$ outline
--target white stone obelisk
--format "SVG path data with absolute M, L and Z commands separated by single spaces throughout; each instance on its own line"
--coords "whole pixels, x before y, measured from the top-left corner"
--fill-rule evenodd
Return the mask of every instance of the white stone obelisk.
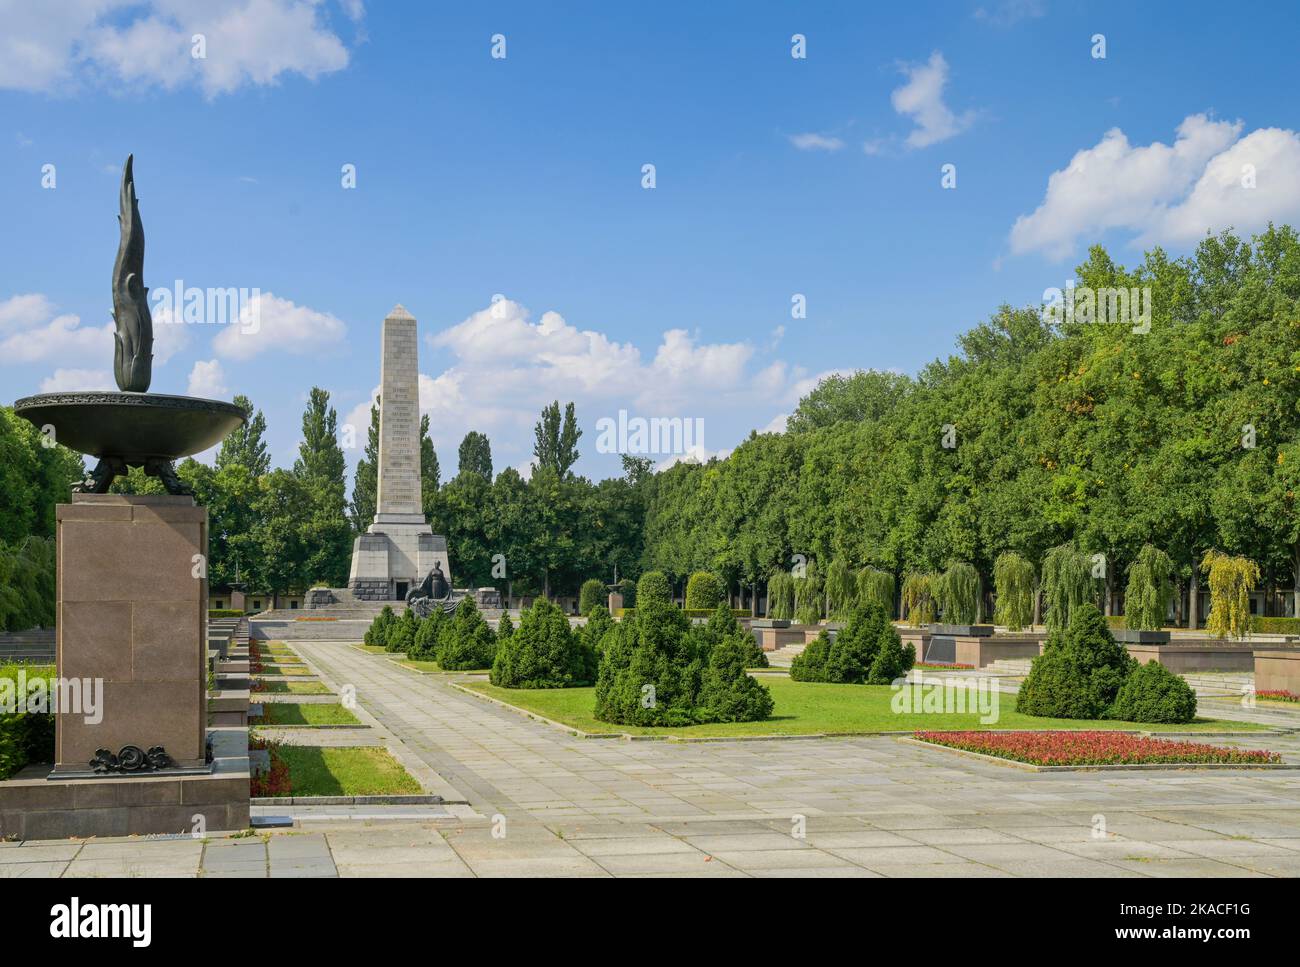
M 420 465 L 418 344 L 417 321 L 400 303 L 383 320 L 382 331 L 379 450 L 378 455 L 376 515 L 366 534 L 356 537 L 348 586 L 356 598 L 371 600 L 402 599 L 411 587 L 423 580 L 435 562 L 440 563 L 444 576 L 451 581 L 445 538 L 433 534 L 422 511 Z

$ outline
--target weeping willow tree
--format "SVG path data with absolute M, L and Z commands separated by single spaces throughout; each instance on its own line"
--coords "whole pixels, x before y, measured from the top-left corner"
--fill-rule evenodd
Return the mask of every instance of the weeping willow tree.
M 831 619 L 845 619 L 858 603 L 857 588 L 853 574 L 848 565 L 842 558 L 836 557 L 831 563 L 827 571 L 826 584 L 827 614 Z
M 56 552 L 54 539 L 34 537 L 25 538 L 21 544 L 11 546 L 0 540 L 0 630 L 19 631 L 37 627 L 53 628 L 55 621 L 55 599 Z
M 1070 616 L 1078 605 L 1094 599 L 1096 589 L 1090 558 L 1069 542 L 1049 550 L 1043 561 L 1042 584 L 1046 606 L 1044 621 L 1049 631 L 1063 630 L 1068 624 Z
M 893 615 L 896 584 L 892 573 L 868 566 L 858 571 L 856 577 L 858 603 L 863 606 L 874 604 L 879 605 L 887 615 Z
M 787 620 L 793 618 L 795 610 L 795 593 L 792 576 L 784 570 L 779 570 L 770 576 L 767 586 L 767 614 L 769 618 Z
M 1260 565 L 1244 557 L 1227 555 L 1211 549 L 1205 553 L 1201 563 L 1201 570 L 1208 575 L 1211 597 L 1210 610 L 1205 629 L 1217 638 L 1244 638 L 1248 632 L 1250 619 L 1249 595 L 1260 579 Z
M 817 573 L 813 561 L 808 561 L 803 576 L 793 578 L 795 601 L 795 621 L 804 624 L 816 624 L 822 620 L 822 605 L 823 581 Z
M 940 582 L 940 576 L 922 572 L 909 572 L 904 579 L 902 591 L 902 599 L 903 609 L 910 624 L 915 627 L 933 623 L 936 617 L 937 605 L 936 587 Z
M 1020 631 L 1032 622 L 1035 590 L 1035 571 L 1033 565 L 1024 557 L 1013 551 L 1007 551 L 997 556 L 993 571 L 996 598 L 994 617 L 995 623 L 1003 625 L 1013 631 Z
M 954 624 L 974 624 L 980 620 L 982 608 L 982 593 L 981 580 L 975 567 L 968 562 L 952 562 L 940 578 L 939 592 L 940 605 L 945 623 Z
M 1125 594 L 1125 619 L 1127 628 L 1135 630 L 1158 630 L 1163 626 L 1173 594 L 1174 565 L 1169 556 L 1152 545 L 1146 544 L 1130 567 Z

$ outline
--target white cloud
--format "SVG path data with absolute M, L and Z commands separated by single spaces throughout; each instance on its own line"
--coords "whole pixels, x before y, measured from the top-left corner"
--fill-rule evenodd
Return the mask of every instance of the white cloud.
M 189 376 L 187 392 L 190 396 L 209 399 L 223 399 L 230 393 L 225 383 L 225 375 L 219 359 L 211 360 L 199 360 L 195 362 Z
M 71 313 L 55 314 L 55 304 L 42 294 L 22 294 L 0 302 L 0 333 L 6 333 L 0 341 L 0 363 L 29 363 L 50 360 L 61 362 L 102 361 L 113 359 L 115 326 L 111 321 L 99 327 L 81 325 L 80 316 Z M 189 343 L 189 333 L 184 325 L 166 325 L 167 313 L 161 313 L 154 320 L 154 369 L 164 364 Z
M 1040 252 L 1060 260 L 1074 254 L 1081 239 L 1091 241 L 1105 231 L 1119 229 L 1132 233 L 1135 244 L 1189 244 L 1208 233 L 1230 228 L 1244 234 L 1264 228 L 1269 220 L 1282 222 L 1300 219 L 1300 134 L 1277 128 L 1258 129 L 1241 138 L 1242 122 L 1214 121 L 1201 114 L 1188 116 L 1179 126 L 1173 144 L 1132 145 L 1118 127 L 1107 132 L 1097 144 L 1076 153 L 1067 167 L 1051 174 L 1045 196 L 1035 212 L 1018 217 L 1009 236 L 1012 253 Z M 1254 187 L 1247 187 L 1249 173 L 1253 172 Z
M 347 67 L 350 55 L 341 38 L 329 27 L 323 2 L 311 0 L 63 0 L 57 16 L 31 0 L 0 0 L 0 21 L 6 24 L 0 39 L 0 88 L 47 92 L 69 90 L 86 83 L 106 83 L 136 87 L 173 89 L 196 83 L 209 98 L 247 85 L 274 85 L 284 74 L 299 74 L 310 79 Z M 365 12 L 359 0 L 341 0 L 344 12 L 356 22 Z M 192 56 L 192 36 L 202 34 L 207 45 L 204 58 Z
M 300 355 L 312 354 L 334 347 L 341 342 L 346 332 L 346 325 L 331 314 L 315 310 L 265 292 L 252 297 L 241 306 L 238 324 L 224 326 L 213 340 L 213 347 L 218 356 L 240 360 L 248 360 L 262 353 L 274 351 Z
M 1137 240 L 1142 245 L 1159 239 L 1168 243 L 1191 243 L 1204 236 L 1207 230 L 1216 231 L 1231 227 L 1240 232 L 1253 232 L 1265 228 L 1270 220 L 1279 223 L 1294 223 L 1300 219 L 1300 135 L 1293 131 L 1274 128 L 1254 130 L 1211 160 L 1186 198 L 1165 210 L 1160 220 Z M 1254 187 L 1246 187 L 1247 172 L 1253 172 Z
M 813 150 L 836 151 L 844 147 L 844 142 L 838 137 L 822 135 L 817 133 L 802 133 L 789 136 L 790 143 L 800 150 Z
M 711 451 L 700 445 L 696 445 L 685 454 L 671 456 L 655 464 L 654 468 L 655 472 L 660 472 L 680 463 L 688 463 L 703 464 L 714 458 L 727 459 L 735 448 L 724 448 L 719 450 Z
M 742 440 L 751 426 L 767 424 L 777 407 L 789 408 L 792 389 L 807 374 L 778 360 L 756 368 L 755 360 L 769 358 L 748 342 L 708 343 L 683 327 L 664 330 L 648 356 L 632 343 L 620 342 L 595 329 L 579 329 L 552 310 L 535 322 L 521 304 L 505 299 L 474 313 L 456 325 L 426 336 L 426 343 L 444 367 L 437 376 L 420 376 L 421 411 L 430 414 L 432 439 L 439 448 L 455 447 L 468 429 L 481 430 L 491 437 L 497 468 L 514 465 L 523 472 L 531 453 L 532 429 L 543 407 L 553 400 L 574 401 L 584 434 L 579 448 L 588 456 L 596 454 L 597 421 L 626 409 L 630 417 L 704 419 L 710 430 L 709 446 Z M 350 413 L 350 421 L 369 421 L 368 400 Z M 694 457 L 701 459 L 730 451 L 708 450 L 696 439 Z M 651 454 L 657 460 L 673 455 Z
M 111 359 L 113 354 L 112 323 L 99 327 L 84 327 L 76 314 L 61 314 L 40 325 L 13 332 L 0 341 L 0 359 L 7 363 L 29 363 L 54 359 L 61 361 L 71 359 Z
M 969 111 L 961 115 L 955 114 L 943 101 L 944 88 L 948 79 L 949 67 L 941 52 L 935 51 L 926 64 L 904 65 L 901 70 L 908 78 L 907 83 L 891 92 L 891 103 L 899 114 L 911 117 L 916 126 L 906 138 L 908 147 L 921 148 L 949 139 L 969 128 L 975 119 L 975 112 Z
M 190 326 L 172 322 L 173 312 L 169 309 L 163 309 L 152 314 L 154 342 L 153 349 L 155 365 L 163 365 L 188 345 L 190 340 Z
M 36 293 L 14 295 L 0 303 L 0 331 L 28 328 L 34 326 L 54 315 L 54 306 L 46 296 Z
M 44 393 L 105 390 L 116 391 L 115 381 L 111 372 L 100 370 L 59 368 L 50 376 L 41 381 L 40 392 Z

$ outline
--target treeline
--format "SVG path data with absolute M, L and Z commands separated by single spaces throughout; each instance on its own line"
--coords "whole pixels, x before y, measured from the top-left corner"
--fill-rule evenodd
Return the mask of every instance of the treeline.
M 989 607 L 996 562 L 1025 563 L 1017 583 L 1041 582 L 1048 551 L 1063 546 L 1095 563 L 1107 611 L 1148 544 L 1171 559 L 1179 608 L 1195 607 L 1207 551 L 1256 563 L 1263 586 L 1300 591 L 1300 242 L 1291 228 L 1271 228 L 1248 243 L 1229 234 L 1208 238 L 1188 257 L 1173 259 L 1157 248 L 1127 270 L 1097 246 L 1076 272 L 1079 290 L 1150 288 L 1151 315 L 1138 325 L 1047 316 L 1038 310 L 1005 307 L 958 338 L 958 353 L 928 365 L 915 377 L 869 370 L 825 380 L 800 402 L 784 433 L 753 434 L 724 460 L 679 464 L 655 474 L 648 460 L 625 456 L 623 477 L 594 482 L 573 473 L 581 435 L 572 406 L 549 405 L 538 419 L 531 479 L 510 468 L 494 474 L 488 437 L 472 430 L 461 442 L 455 476 L 443 482 L 425 421 L 421 436 L 424 509 L 436 533 L 446 534 L 456 587 L 493 586 L 517 594 L 575 594 L 583 581 L 663 570 L 679 592 L 692 572 L 713 571 L 744 606 L 763 594 L 773 576 L 805 575 L 810 581 L 776 582 L 792 611 L 810 613 L 835 596 L 897 602 L 917 576 L 959 576 Z M 177 469 L 211 511 L 210 580 L 224 584 L 238 573 L 252 588 L 269 592 L 346 583 L 352 539 L 374 516 L 377 421 L 373 425 L 349 498 L 335 412 L 326 392 L 313 388 L 304 417 L 299 457 L 291 469 L 271 469 L 263 440 L 266 420 L 241 396 L 251 423 L 223 443 L 213 468 L 188 459 Z M 0 540 L 52 535 L 53 507 L 82 469 L 74 454 L 40 447 L 39 434 L 7 411 L 0 432 Z M 158 489 L 136 471 L 117 489 Z
M 55 505 L 69 501 L 72 486 L 85 472 L 80 456 L 63 447 L 7 407 L 0 409 L 0 631 L 17 631 L 37 627 L 51 627 L 54 622 L 55 562 Z
M 444 483 L 425 416 L 420 427 L 422 507 L 435 532 L 447 536 L 453 582 L 458 587 L 494 586 L 516 594 L 569 594 L 590 576 L 636 573 L 640 561 L 645 479 L 650 475 L 649 461 L 625 460 L 625 477 L 594 483 L 573 473 L 581 434 L 571 402 L 563 411 L 557 401 L 544 409 L 535 428 L 534 470 L 527 481 L 512 467 L 493 476 L 490 442 L 485 434 L 470 430 L 459 447 L 457 473 Z M 277 594 L 316 585 L 340 587 L 347 583 L 353 539 L 373 522 L 377 487 L 378 406 L 373 407 L 364 455 L 358 463 L 350 499 L 346 498 L 345 457 L 340 443 L 337 414 L 324 390 L 313 388 L 303 418 L 298 458 L 291 469 L 271 469 L 265 442 L 266 420 L 245 396 L 234 398 L 250 415 L 249 423 L 224 441 L 212 467 L 190 459 L 178 465 L 178 474 L 210 510 L 209 581 L 224 585 L 238 576 L 250 588 Z M 114 488 L 148 493 L 162 489 L 157 482 L 136 471 Z
M 783 434 L 754 434 L 725 460 L 675 466 L 653 477 L 648 497 L 643 564 L 679 577 L 701 568 L 721 574 L 733 588 L 761 592 L 772 575 L 804 566 L 815 582 L 833 569 L 872 567 L 894 575 L 901 589 L 910 573 L 942 574 L 956 561 L 973 565 L 984 589 L 992 588 L 994 563 L 1009 550 L 1040 567 L 1050 549 L 1068 543 L 1100 564 L 1103 586 L 1117 591 L 1145 544 L 1155 545 L 1172 559 L 1180 589 L 1196 592 L 1207 550 L 1236 554 L 1258 563 L 1264 583 L 1290 588 L 1300 606 L 1300 431 L 1300 244 L 1291 228 L 1270 229 L 1247 243 L 1228 234 L 1206 239 L 1192 256 L 1173 260 L 1157 248 L 1128 272 L 1097 246 L 1076 272 L 1080 288 L 1151 287 L 1153 311 L 1149 328 L 1048 317 L 1036 310 L 1006 308 L 958 338 L 960 353 L 926 366 L 916 378 L 871 371 L 826 380 L 800 403 Z

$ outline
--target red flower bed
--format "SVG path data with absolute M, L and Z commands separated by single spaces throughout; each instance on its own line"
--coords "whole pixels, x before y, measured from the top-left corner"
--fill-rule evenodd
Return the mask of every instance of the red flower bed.
M 975 667 L 970 664 L 951 662 L 916 662 L 913 667 L 946 670 L 970 670 Z
M 931 743 L 1037 765 L 1090 765 L 1135 764 L 1275 763 L 1282 761 L 1279 754 L 1263 750 L 1241 749 L 1104 731 L 1058 731 L 1002 733 L 967 731 L 932 732 L 917 731 L 915 738 Z
M 1286 690 L 1260 690 L 1255 693 L 1256 698 L 1275 701 L 1294 702 L 1300 702 L 1300 695 Z
M 288 766 L 279 755 L 276 744 L 263 739 L 250 739 L 249 749 L 269 749 L 270 757 L 270 767 L 269 772 L 253 776 L 250 781 L 250 796 L 255 797 L 286 797 L 292 795 Z

